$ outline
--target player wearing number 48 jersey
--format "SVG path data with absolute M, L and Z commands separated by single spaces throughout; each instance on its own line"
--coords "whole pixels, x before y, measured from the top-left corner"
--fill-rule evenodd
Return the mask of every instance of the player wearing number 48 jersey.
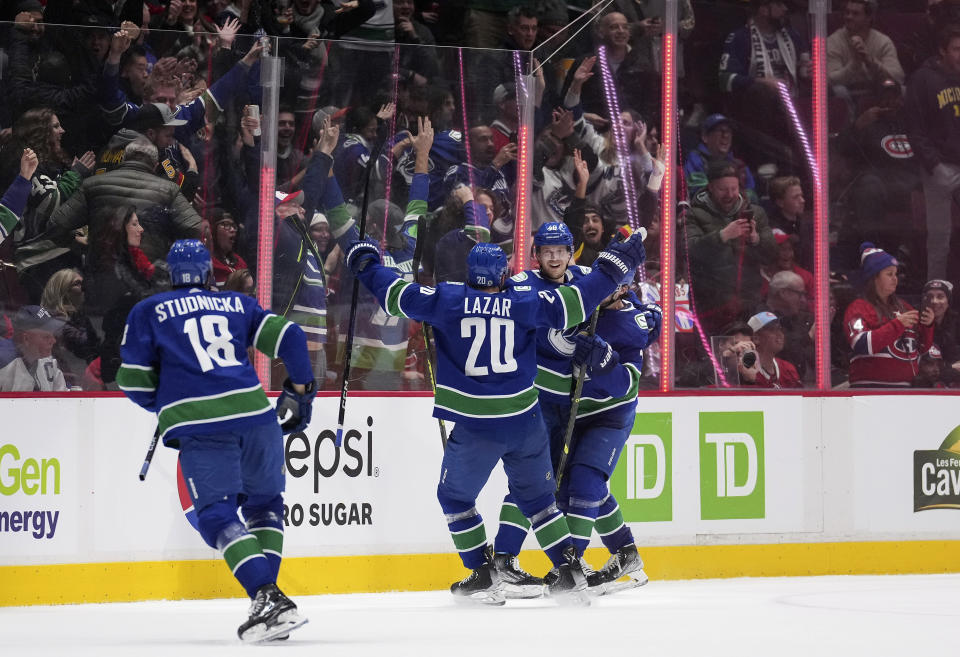
M 158 415 L 158 431 L 166 446 L 179 449 L 181 470 L 197 515 L 198 529 L 205 542 L 218 550 L 252 600 L 249 617 L 237 631 L 243 641 L 281 639 L 307 621 L 276 585 L 283 544 L 283 432 L 302 431 L 309 422 L 315 386 L 303 331 L 297 325 L 262 309 L 252 297 L 231 292 L 208 291 L 212 266 L 209 253 L 198 240 L 180 240 L 173 245 L 167 257 L 174 289 L 139 302 L 129 314 L 121 347 L 122 364 L 116 376 L 121 390 L 134 402 Z M 275 409 L 269 402 L 248 359 L 247 347 L 252 345 L 272 358 L 282 358 L 289 374 Z
M 437 359 L 435 417 L 456 421 L 444 454 L 437 494 L 455 545 L 465 566 L 474 572 L 450 588 L 456 597 L 488 604 L 504 604 L 504 594 L 486 539 L 483 521 L 474 504 L 497 461 L 502 461 L 509 485 L 520 511 L 528 518 L 539 543 L 558 571 L 548 593 L 584 604 L 586 579 L 574 550 L 566 520 L 557 508 L 547 435 L 534 385 L 537 369 L 535 342 L 538 327 L 568 328 L 578 325 L 598 302 L 612 291 L 623 274 L 644 260 L 642 241 L 638 238 L 612 245 L 598 259 L 596 269 L 573 285 L 549 291 L 516 284 L 504 290 L 508 261 L 499 247 L 481 242 L 468 255 L 468 284 L 440 283 L 434 288 L 408 283 L 380 264 L 377 244 L 366 241 L 353 243 L 347 250 L 347 264 L 389 313 L 430 323 L 435 328 Z

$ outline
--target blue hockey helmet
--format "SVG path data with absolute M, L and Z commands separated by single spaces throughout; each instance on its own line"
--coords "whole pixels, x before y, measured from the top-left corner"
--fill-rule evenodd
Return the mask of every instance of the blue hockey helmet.
M 534 246 L 538 247 L 552 245 L 567 246 L 572 252 L 573 246 L 573 236 L 566 224 L 559 222 L 546 222 L 540 226 L 534 237 Z
M 167 255 L 167 261 L 170 271 L 171 279 L 173 287 L 206 283 L 212 270 L 211 256 L 206 247 L 198 239 L 185 239 L 175 241 Z
M 478 243 L 470 251 L 467 258 L 467 283 L 472 287 L 480 288 L 487 287 L 501 286 L 508 272 L 508 263 L 507 258 L 500 246 L 489 243 Z

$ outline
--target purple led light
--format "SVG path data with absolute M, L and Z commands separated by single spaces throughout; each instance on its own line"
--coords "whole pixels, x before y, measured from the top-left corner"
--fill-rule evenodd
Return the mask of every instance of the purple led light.
M 781 81 L 777 85 L 781 99 L 789 115 L 797 137 L 800 142 L 803 149 L 814 184 L 818 189 L 821 183 L 820 178 L 819 168 L 808 138 L 804 129 L 795 105 L 787 87 L 785 83 Z
M 605 46 L 601 46 L 598 51 L 601 72 L 606 102 L 612 125 L 615 145 L 621 169 L 621 177 L 623 181 L 628 220 L 631 229 L 636 230 L 641 226 L 636 211 L 637 200 L 630 154 L 626 142 L 626 136 L 621 121 L 621 113 L 618 95 L 608 63 Z

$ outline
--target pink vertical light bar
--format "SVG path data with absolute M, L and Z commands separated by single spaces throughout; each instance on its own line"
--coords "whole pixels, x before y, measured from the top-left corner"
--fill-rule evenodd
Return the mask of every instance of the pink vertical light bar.
M 469 137 L 469 129 L 466 98 L 463 58 L 463 49 L 458 47 L 458 56 L 461 99 L 461 108 L 463 131 L 463 135 L 468 167 L 468 174 L 471 190 L 474 190 L 473 169 L 471 151 Z
M 386 247 L 391 194 L 391 186 L 393 171 L 393 142 L 396 132 L 396 119 L 398 98 L 399 62 L 400 57 L 399 46 L 395 46 L 392 74 L 392 92 L 391 101 L 395 106 L 394 112 L 390 118 L 389 131 L 386 147 L 386 153 L 387 161 L 385 187 L 385 202 L 383 222 L 383 232 L 380 244 L 381 253 Z M 370 162 L 371 166 L 377 167 L 377 162 Z
M 816 358 L 817 388 L 823 391 L 831 388 L 830 369 L 829 293 L 828 217 L 828 134 L 826 60 L 825 54 L 827 6 L 825 0 L 814 0 L 810 5 L 813 20 L 812 59 L 813 103 L 813 131 L 816 174 L 814 178 L 814 271 L 816 290 Z
M 660 132 L 665 160 L 665 173 L 661 193 L 660 243 L 661 275 L 661 305 L 664 317 L 669 318 L 663 324 L 660 339 L 661 357 L 660 390 L 666 392 L 673 389 L 675 366 L 675 332 L 676 322 L 670 319 L 675 317 L 676 307 L 675 299 L 674 242 L 676 238 L 675 221 L 677 115 L 676 88 L 676 7 L 675 2 L 668 2 L 666 9 L 666 23 L 663 35 L 661 100 L 662 106 L 661 128 Z
M 259 222 L 257 253 L 258 268 L 257 293 L 258 301 L 263 308 L 270 308 L 272 304 L 273 268 L 274 261 L 273 228 L 275 201 L 275 169 L 271 167 L 262 167 L 260 171 L 259 202 L 258 218 Z M 264 390 L 270 390 L 270 376 L 271 360 L 264 354 L 257 350 L 255 360 L 255 368 Z
M 513 273 L 518 273 L 527 269 L 529 255 L 527 246 L 530 222 L 529 211 L 529 200 L 531 177 L 528 142 L 530 126 L 524 110 L 534 102 L 528 95 L 529 91 L 522 69 L 520 53 L 514 50 L 513 55 L 518 105 L 519 120 L 518 125 L 518 146 L 515 212 Z

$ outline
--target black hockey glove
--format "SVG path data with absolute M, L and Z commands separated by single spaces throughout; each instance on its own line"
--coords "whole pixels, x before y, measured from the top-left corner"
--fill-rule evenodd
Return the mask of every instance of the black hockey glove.
M 291 381 L 288 377 L 283 384 L 281 393 L 277 400 L 276 409 L 282 431 L 284 435 L 295 432 L 303 431 L 310 422 L 312 414 L 312 404 L 317 392 L 315 380 L 305 385 L 306 390 L 302 395 L 296 392 Z
M 380 257 L 379 246 L 375 241 L 367 239 L 351 243 L 348 248 L 346 256 L 346 263 L 349 268 L 355 275 L 361 272 L 372 262 L 380 263 Z
M 613 240 L 598 256 L 592 267 L 599 269 L 612 278 L 619 281 L 631 271 L 644 263 L 646 256 L 643 241 L 647 232 L 642 228 L 632 234 L 624 241 Z
M 573 356 L 573 363 L 578 366 L 586 366 L 591 373 L 602 374 L 608 372 L 619 363 L 618 354 L 601 338 L 595 335 L 591 336 L 584 332 L 580 332 L 575 337 L 575 348 Z

